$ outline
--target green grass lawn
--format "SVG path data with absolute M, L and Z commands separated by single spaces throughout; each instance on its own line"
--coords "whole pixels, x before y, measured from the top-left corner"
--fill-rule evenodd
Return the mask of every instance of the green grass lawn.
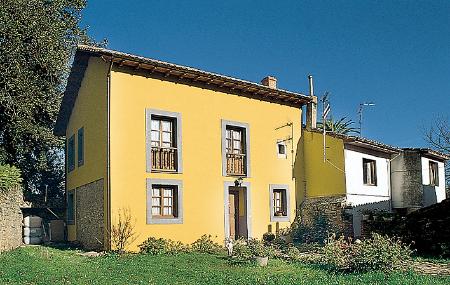
M 75 250 L 63 250 L 45 247 L 25 247 L 6 253 L 0 254 L 0 284 L 165 284 L 268 284 L 414 284 L 450 284 L 450 277 L 446 277 L 419 275 L 413 272 L 384 274 L 379 272 L 363 274 L 335 274 L 317 266 L 302 264 L 292 264 L 277 260 L 271 260 L 268 267 L 262 268 L 250 264 L 244 265 L 230 265 L 224 257 L 199 254 L 183 254 L 176 256 L 123 255 L 107 255 L 99 257 L 87 257 L 78 255 Z

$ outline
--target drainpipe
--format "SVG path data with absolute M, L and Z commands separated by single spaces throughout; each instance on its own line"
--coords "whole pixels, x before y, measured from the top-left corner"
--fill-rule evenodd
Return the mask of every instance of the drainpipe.
M 107 240 L 106 249 L 110 250 L 111 248 L 111 190 L 111 184 L 110 155 L 110 105 L 111 99 L 110 101 L 111 83 L 111 71 L 113 64 L 113 57 L 111 57 L 107 75 Z

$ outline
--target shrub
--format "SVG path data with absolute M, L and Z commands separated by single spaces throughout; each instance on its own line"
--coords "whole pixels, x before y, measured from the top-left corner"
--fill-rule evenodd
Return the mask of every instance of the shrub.
M 266 245 L 268 245 L 272 244 L 272 242 L 276 239 L 276 235 L 275 234 L 270 232 L 267 232 L 263 234 L 263 240 Z
M 249 248 L 252 255 L 252 257 L 263 257 L 272 256 L 274 255 L 273 248 L 269 246 L 265 246 L 263 241 L 261 241 L 257 239 L 249 239 L 247 243 Z
M 299 249 L 293 246 L 289 246 L 285 251 L 285 259 L 289 260 L 287 261 L 295 262 L 299 261 L 302 259 L 302 255 Z
M 224 253 L 225 252 L 225 248 L 212 240 L 212 236 L 210 235 L 202 235 L 202 236 L 191 244 L 191 250 L 197 252 L 201 253 L 216 254 Z
M 138 236 L 135 231 L 135 227 L 136 219 L 132 220 L 131 214 L 129 209 L 119 209 L 118 212 L 117 220 L 114 221 L 111 230 L 111 241 L 114 249 L 121 253 L 125 251 L 128 246 L 136 240 Z
M 168 239 L 150 237 L 140 245 L 139 244 L 140 252 L 153 255 L 163 255 L 161 254 L 175 255 L 180 253 L 189 252 L 189 247 L 178 241 L 175 241 Z
M 373 270 L 387 271 L 396 270 L 409 263 L 412 252 L 410 248 L 398 239 L 392 238 L 374 233 L 370 239 L 366 239 L 359 243 L 354 243 L 341 237 L 337 239 L 333 236 L 329 238 L 324 248 L 324 262 L 332 269 L 336 271 L 361 272 L 365 272 Z
M 22 181 L 21 175 L 21 171 L 17 168 L 13 166 L 5 165 L 0 165 L 0 191 L 5 191 L 11 188 L 19 186 Z
M 240 262 L 246 262 L 250 261 L 253 257 L 252 251 L 250 249 L 246 240 L 242 238 L 239 239 L 233 242 L 233 249 L 232 256 L 233 260 Z

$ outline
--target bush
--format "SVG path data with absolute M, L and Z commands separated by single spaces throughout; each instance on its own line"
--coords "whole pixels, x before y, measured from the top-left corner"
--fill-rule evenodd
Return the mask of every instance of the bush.
M 150 237 L 140 245 L 139 244 L 140 252 L 153 255 L 163 255 L 161 254 L 175 255 L 180 253 L 184 253 L 189 251 L 189 247 L 178 241 L 175 241 L 168 239 Z
M 269 246 L 265 246 L 264 242 L 257 239 L 249 239 L 247 243 L 249 248 L 252 255 L 252 257 L 264 257 L 273 256 L 274 252 L 273 248 Z
M 373 270 L 388 271 L 400 269 L 411 261 L 412 250 L 398 239 L 392 238 L 374 233 L 371 238 L 358 243 L 354 243 L 341 237 L 337 239 L 333 236 L 329 238 L 324 248 L 324 262 L 332 269 L 336 271 L 359 272 L 365 272 Z
M 21 171 L 17 168 L 13 166 L 5 165 L 0 165 L 0 191 L 5 191 L 11 188 L 15 187 L 20 186 L 20 185 L 22 181 L 21 175 Z
M 212 236 L 210 235 L 202 235 L 202 236 L 191 244 L 191 250 L 197 252 L 201 253 L 216 254 L 220 254 L 225 252 L 225 248 L 212 240 Z
M 112 225 L 111 232 L 111 241 L 114 249 L 121 253 L 125 252 L 126 248 L 136 240 L 138 236 L 135 230 L 136 219 L 133 220 L 129 208 L 119 209 L 117 219 L 115 218 Z
M 239 262 L 246 262 L 250 261 L 253 257 L 252 251 L 250 249 L 246 240 L 242 238 L 239 239 L 233 242 L 233 249 L 232 256 L 233 260 L 235 260 Z

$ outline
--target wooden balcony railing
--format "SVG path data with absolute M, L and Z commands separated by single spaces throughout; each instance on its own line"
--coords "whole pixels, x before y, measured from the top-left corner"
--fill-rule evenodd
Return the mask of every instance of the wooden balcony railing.
M 170 148 L 152 147 L 151 150 L 152 170 L 163 171 L 177 171 L 177 149 L 175 148 Z
M 245 176 L 246 174 L 246 155 L 244 154 L 234 154 L 228 153 L 226 154 L 227 162 L 227 173 L 228 175 L 241 176 Z

